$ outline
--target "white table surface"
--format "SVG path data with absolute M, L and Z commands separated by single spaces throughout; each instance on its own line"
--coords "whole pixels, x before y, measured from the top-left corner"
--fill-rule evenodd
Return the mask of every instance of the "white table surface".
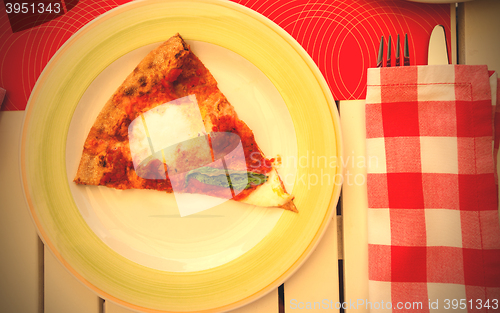
M 19 174 L 19 141 L 24 111 L 8 111 L 0 113 L 0 218 L 0 312 L 13 313 L 129 313 L 133 311 L 118 306 L 109 301 L 101 299 L 73 277 L 65 269 L 44 246 L 38 237 L 25 202 Z M 343 187 L 342 206 L 342 217 L 336 217 L 330 224 L 322 240 L 306 262 L 284 285 L 284 307 L 281 311 L 290 312 L 295 311 L 291 301 L 304 302 L 339 301 L 339 282 L 338 261 L 339 257 L 343 259 L 344 268 L 343 272 L 344 302 L 368 298 L 368 287 L 366 221 L 366 186 L 353 185 Z M 459 23 L 459 64 L 487 64 L 490 69 L 500 71 L 500 0 L 476 0 L 460 4 L 457 19 Z M 345 153 L 355 156 L 364 155 L 364 101 L 347 101 L 340 104 L 340 111 Z M 278 294 L 276 290 L 262 298 L 233 312 L 280 313 Z M 345 168 L 353 174 L 364 173 L 364 168 Z M 451 4 L 452 28 L 455 21 L 455 5 Z M 307 309 L 306 312 L 321 312 L 325 309 Z M 452 45 L 456 43 L 457 33 L 452 33 Z M 455 63 L 457 54 L 455 49 L 452 56 Z M 357 308 L 358 312 L 367 311 L 363 308 Z M 356 311 L 349 308 L 345 311 Z

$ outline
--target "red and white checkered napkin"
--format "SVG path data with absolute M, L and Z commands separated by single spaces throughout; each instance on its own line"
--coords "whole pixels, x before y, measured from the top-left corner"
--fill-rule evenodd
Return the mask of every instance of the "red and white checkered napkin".
M 464 312 L 500 312 L 500 230 L 495 169 L 493 153 L 493 137 L 496 90 L 497 83 L 496 74 L 491 75 L 486 66 L 436 65 L 369 69 L 366 105 L 367 153 L 369 280 L 369 306 L 374 312 L 391 307 L 393 311 L 410 312 L 444 312 L 462 308 Z

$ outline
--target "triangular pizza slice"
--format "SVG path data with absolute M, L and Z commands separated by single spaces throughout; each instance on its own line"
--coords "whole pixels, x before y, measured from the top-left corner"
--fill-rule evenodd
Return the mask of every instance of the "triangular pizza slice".
M 209 71 L 192 52 L 178 33 L 149 53 L 125 80 L 107 102 L 94 123 L 84 144 L 82 156 L 74 182 L 78 184 L 107 186 L 118 189 L 151 189 L 182 194 L 201 194 L 238 201 L 264 207 L 278 207 L 297 212 L 292 196 L 287 193 L 274 165 L 274 159 L 267 159 L 257 145 L 252 131 L 237 115 L 233 107 L 217 87 L 217 83 Z

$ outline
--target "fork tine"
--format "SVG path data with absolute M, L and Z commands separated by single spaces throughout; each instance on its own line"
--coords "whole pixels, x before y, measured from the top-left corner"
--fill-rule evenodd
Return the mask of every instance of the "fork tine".
M 383 46 L 384 38 L 382 35 L 379 47 L 377 62 L 377 67 L 382 67 L 383 65 Z
M 386 67 L 391 67 L 392 59 L 392 48 L 391 35 L 389 35 L 387 49 L 387 54 Z
M 409 66 L 410 64 L 409 52 L 408 41 L 408 36 L 409 35 L 405 34 L 404 51 L 404 66 Z
M 400 66 L 400 36 L 398 33 L 397 38 L 396 49 L 396 53 L 395 66 Z

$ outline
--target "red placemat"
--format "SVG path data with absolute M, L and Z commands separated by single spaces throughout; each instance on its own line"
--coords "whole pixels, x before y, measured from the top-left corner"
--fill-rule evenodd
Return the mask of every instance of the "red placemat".
M 411 64 L 426 64 L 429 35 L 436 24 L 443 24 L 446 31 L 450 35 L 450 5 L 423 4 L 403 1 L 345 0 L 332 1 L 324 0 L 234 0 L 237 2 L 258 12 L 272 20 L 293 36 L 308 52 L 324 75 L 332 91 L 334 98 L 338 100 L 359 99 L 365 98 L 366 88 L 366 68 L 375 67 L 380 37 L 408 33 Z M 5 0 L 0 11 L 0 87 L 6 89 L 7 93 L 2 110 L 24 110 L 31 91 L 45 65 L 66 40 L 78 30 L 98 16 L 119 5 L 129 2 L 129 0 L 112 0 L 104 1 L 90 0 L 42 1 L 61 4 L 62 12 L 48 16 L 46 20 L 42 18 L 28 19 L 26 14 L 7 14 L 7 3 L 22 2 Z

